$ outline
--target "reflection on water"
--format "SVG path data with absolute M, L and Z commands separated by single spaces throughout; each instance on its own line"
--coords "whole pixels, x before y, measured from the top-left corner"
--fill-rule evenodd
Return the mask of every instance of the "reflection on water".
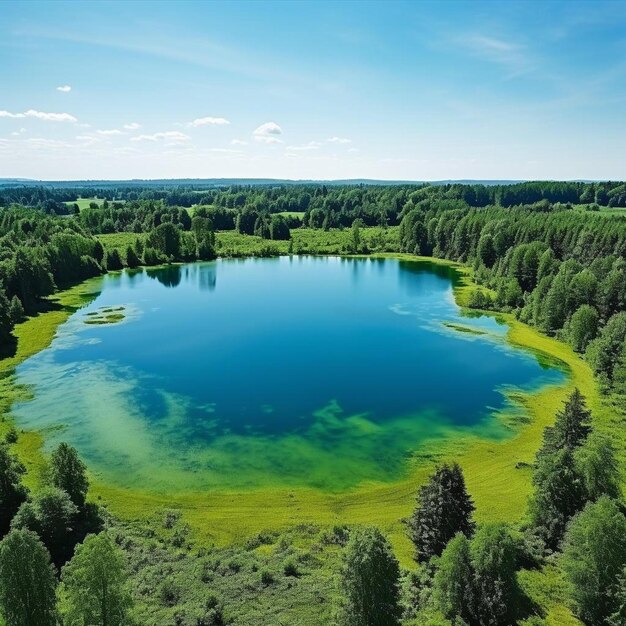
M 129 271 L 103 277 L 101 294 L 64 324 L 50 347 L 24 363 L 17 370 L 18 382 L 32 387 L 33 399 L 13 407 L 18 422 L 26 428 L 52 428 L 47 441 L 67 440 L 77 446 L 92 468 L 118 484 L 164 489 L 253 487 L 266 484 L 307 485 L 330 490 L 348 489 L 365 480 L 391 481 L 403 474 L 408 456 L 427 440 L 473 429 L 488 437 L 505 436 L 505 430 L 491 412 L 505 406 L 504 388 L 529 388 L 560 381 L 564 375 L 555 365 L 507 345 L 503 337 L 506 327 L 492 317 L 464 318 L 453 300 L 454 269 L 429 263 L 377 259 L 291 258 L 230 260 Z M 88 313 L 108 307 L 124 307 L 125 319 L 116 325 L 85 325 Z M 474 328 L 481 333 L 460 332 L 459 326 Z

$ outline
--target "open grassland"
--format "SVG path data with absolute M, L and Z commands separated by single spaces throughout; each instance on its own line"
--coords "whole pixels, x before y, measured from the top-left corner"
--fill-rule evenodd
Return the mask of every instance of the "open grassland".
M 125 254 L 128 246 L 134 246 L 137 240 L 145 240 L 146 235 L 143 232 L 138 234 L 123 232 L 119 233 L 101 234 L 96 236 L 101 242 L 104 247 L 109 250 L 114 249 L 118 250 L 122 258 L 125 258 Z
M 153 524 L 155 513 L 166 509 L 179 509 L 195 543 L 204 546 L 243 545 L 261 531 L 275 535 L 301 529 L 330 528 L 338 524 L 376 524 L 388 535 L 403 566 L 413 568 L 412 549 L 403 521 L 414 507 L 416 490 L 438 461 L 455 460 L 463 466 L 469 490 L 476 503 L 476 517 L 479 522 L 496 521 L 518 522 L 524 517 L 531 488 L 531 465 L 541 441 L 543 429 L 552 422 L 566 395 L 576 386 L 582 391 L 594 413 L 595 427 L 612 435 L 624 464 L 625 436 L 620 424 L 600 394 L 589 366 L 566 345 L 546 336 L 506 315 L 497 314 L 509 324 L 507 339 L 513 344 L 562 363 L 571 376 L 565 385 L 545 387 L 534 393 L 515 393 L 510 408 L 498 416 L 510 431 L 505 439 L 487 439 L 468 434 L 435 441 L 422 447 L 409 462 L 405 478 L 392 483 L 371 482 L 345 493 L 327 493 L 305 488 L 268 488 L 238 492 L 202 492 L 165 494 L 119 488 L 92 476 L 92 496 L 106 504 L 111 513 L 126 521 Z M 14 400 L 27 398 L 29 390 L 16 387 L 12 371 L 20 362 L 49 345 L 58 326 L 98 292 L 98 278 L 53 297 L 49 311 L 27 320 L 16 328 L 18 342 L 16 355 L 2 362 L 0 435 L 10 426 L 10 406 Z M 545 610 L 547 623 L 554 626 L 578 623 L 562 602 L 563 584 L 555 569 L 547 567 L 541 570 L 521 572 L 521 582 L 525 590 Z M 293 230 L 293 250 L 336 254 L 344 252 L 350 231 L 313 231 Z M 32 487 L 37 484 L 45 463 L 42 447 L 45 433 L 20 433 L 17 450 L 29 470 L 27 484 Z M 290 242 L 273 242 L 228 232 L 218 234 L 220 250 L 238 255 L 257 254 L 269 243 L 285 255 L 289 249 Z M 434 261 L 457 268 L 460 277 L 455 290 L 456 301 L 463 307 L 472 287 L 470 270 L 446 261 Z M 123 249 L 136 240 L 137 234 L 100 235 L 105 246 Z M 375 242 L 377 237 L 397 237 L 396 229 L 363 229 L 363 242 Z M 329 564 L 324 564 L 321 571 L 333 571 Z M 407 259 L 417 258 L 409 255 L 392 255 Z
M 84 209 L 89 208 L 91 203 L 95 203 L 99 206 L 103 205 L 104 200 L 100 198 L 94 197 L 89 197 L 87 198 L 79 198 L 74 201 L 64 202 L 68 206 L 73 206 L 74 204 L 78 205 L 80 211 Z
M 305 212 L 301 211 L 282 211 L 284 212 L 279 212 L 278 215 L 280 215 L 284 217 L 289 217 L 298 218 L 302 219 L 305 214 Z
M 349 229 L 333 229 L 328 231 L 300 228 L 291 230 L 292 240 L 269 240 L 254 236 L 241 234 L 235 231 L 217 231 L 216 236 L 217 255 L 226 257 L 261 256 L 284 254 L 345 254 L 350 250 L 351 234 Z M 369 250 L 386 250 L 398 248 L 398 227 L 374 227 L 361 229 L 362 244 Z M 145 234 L 126 233 L 99 234 L 97 237 L 107 249 L 117 248 L 123 259 L 128 245 L 134 245 L 137 239 L 145 239 Z
M 266 240 L 259 237 L 243 235 L 233 231 L 217 232 L 217 250 L 219 255 L 226 256 L 244 256 L 265 254 L 268 250 L 280 254 L 286 254 L 290 252 L 297 254 L 346 254 L 350 249 L 350 230 L 333 229 L 328 231 L 301 228 L 291 230 L 291 241 Z M 373 227 L 361 230 L 362 244 L 369 250 L 385 250 L 397 248 L 398 236 L 398 227 L 385 228 Z

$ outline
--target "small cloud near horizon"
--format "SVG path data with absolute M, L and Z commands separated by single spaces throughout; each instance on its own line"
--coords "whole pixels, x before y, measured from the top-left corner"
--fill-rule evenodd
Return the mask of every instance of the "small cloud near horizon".
M 71 91 L 71 86 L 67 85 L 62 85 L 64 86 L 60 86 L 56 87 L 56 90 L 60 92 L 66 93 Z
M 212 126 L 229 125 L 230 121 L 225 118 L 221 117 L 217 117 L 207 116 L 208 117 L 197 118 L 190 122 L 189 126 L 195 127 L 208 126 L 206 125 Z
M 167 131 L 163 132 L 158 132 L 150 135 L 146 134 L 135 136 L 130 138 L 131 141 L 139 142 L 142 141 L 148 141 L 155 142 L 162 139 L 171 142 L 181 143 L 190 140 L 190 138 L 187 134 L 177 131 Z
M 74 122 L 78 121 L 76 117 L 68 113 L 58 113 L 44 112 L 31 109 L 18 113 L 14 113 L 4 110 L 0 110 L 0 117 L 19 119 L 24 118 L 33 118 L 46 121 L 65 122 L 65 121 Z
M 353 143 L 351 139 L 340 137 L 334 136 L 326 140 L 330 143 L 341 144 L 346 144 Z
M 282 129 L 276 122 L 267 122 L 257 127 L 253 132 L 253 136 L 256 141 L 262 143 L 271 144 L 282 143 L 282 140 L 278 136 L 282 135 Z

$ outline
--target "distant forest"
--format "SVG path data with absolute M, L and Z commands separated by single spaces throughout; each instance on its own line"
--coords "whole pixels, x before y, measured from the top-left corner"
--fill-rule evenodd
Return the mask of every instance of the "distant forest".
M 163 182 L 141 183 L 115 182 L 72 187 L 65 183 L 39 185 L 15 183 L 11 186 L 0 186 L 0 207 L 15 204 L 40 208 L 45 211 L 66 214 L 73 209 L 64 204 L 82 198 L 96 197 L 112 201 L 132 202 L 144 200 L 162 201 L 165 206 L 190 207 L 199 204 L 231 209 L 250 208 L 271 213 L 287 211 L 308 212 L 319 210 L 334 217 L 332 226 L 342 224 L 346 219 L 360 217 L 370 226 L 379 223 L 381 212 L 385 212 L 390 224 L 397 221 L 406 202 L 434 198 L 464 201 L 469 207 L 482 207 L 490 205 L 509 207 L 534 204 L 539 202 L 567 204 L 596 204 L 600 207 L 626 207 L 626 182 L 530 182 L 511 184 L 379 184 L 277 183 L 237 184 L 226 186 L 203 184 L 167 184 Z
M 344 253 L 401 252 L 445 258 L 473 265 L 476 282 L 484 287 L 472 293 L 469 304 L 475 308 L 511 311 L 522 320 L 564 340 L 586 355 L 606 386 L 619 385 L 626 369 L 626 213 L 626 183 L 531 182 L 507 185 L 455 184 L 429 185 L 248 185 L 213 189 L 136 187 L 68 188 L 25 186 L 0 189 L 0 304 L 0 336 L 9 343 L 12 326 L 24 316 L 37 310 L 41 299 L 58 289 L 106 271 L 173 261 L 208 260 L 219 255 L 215 231 L 230 231 L 271 241 L 289 241 L 294 228 L 318 232 L 346 230 Z M 124 250 L 106 249 L 95 235 L 126 232 L 137 235 Z M 373 226 L 380 237 L 366 241 L 360 231 Z M 305 249 L 307 253 L 323 252 L 312 245 Z M 278 249 L 267 246 L 265 254 L 278 254 Z

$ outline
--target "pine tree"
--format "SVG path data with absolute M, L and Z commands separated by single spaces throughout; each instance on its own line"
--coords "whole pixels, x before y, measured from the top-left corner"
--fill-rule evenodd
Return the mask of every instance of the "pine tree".
M 591 412 L 587 409 L 585 401 L 577 387 L 565 403 L 563 410 L 557 413 L 554 426 L 545 429 L 543 446 L 541 453 L 547 453 L 563 449 L 573 450 L 583 443 L 591 431 Z
M 22 321 L 24 317 L 24 309 L 21 302 L 18 297 L 14 295 L 10 303 L 9 309 L 9 313 L 12 323 L 16 324 Z
M 21 477 L 25 472 L 24 466 L 10 453 L 8 445 L 4 442 L 0 442 L 0 537 L 4 536 L 8 531 L 12 519 L 17 512 L 19 508 L 26 499 L 28 493 L 25 487 L 21 483 Z
M 140 264 L 140 260 L 137 255 L 134 248 L 129 244 L 126 251 L 126 266 L 132 269 L 138 267 Z
M 74 504 L 79 508 L 84 507 L 88 486 L 88 480 L 86 476 L 86 466 L 79 457 L 76 449 L 64 442 L 62 442 L 52 453 L 50 461 L 50 476 L 53 486 L 63 490 L 67 493 Z
M 12 317 L 10 303 L 0 283 L 0 343 L 5 343 L 10 341 L 14 323 Z
M 584 481 L 575 464 L 572 450 L 565 448 L 551 453 L 538 455 L 533 480 L 535 492 L 530 504 L 531 516 L 534 527 L 538 529 L 546 544 L 552 549 L 557 548 L 565 532 L 568 523 L 572 516 L 584 507 L 585 497 Z
M 433 556 L 440 555 L 448 542 L 459 532 L 470 538 L 474 530 L 474 524 L 471 518 L 475 507 L 466 489 L 463 472 L 457 463 L 451 466 L 445 465 L 438 468 L 426 484 L 420 488 L 417 506 L 409 522 L 412 539 L 415 545 L 418 561 L 427 561 Z

